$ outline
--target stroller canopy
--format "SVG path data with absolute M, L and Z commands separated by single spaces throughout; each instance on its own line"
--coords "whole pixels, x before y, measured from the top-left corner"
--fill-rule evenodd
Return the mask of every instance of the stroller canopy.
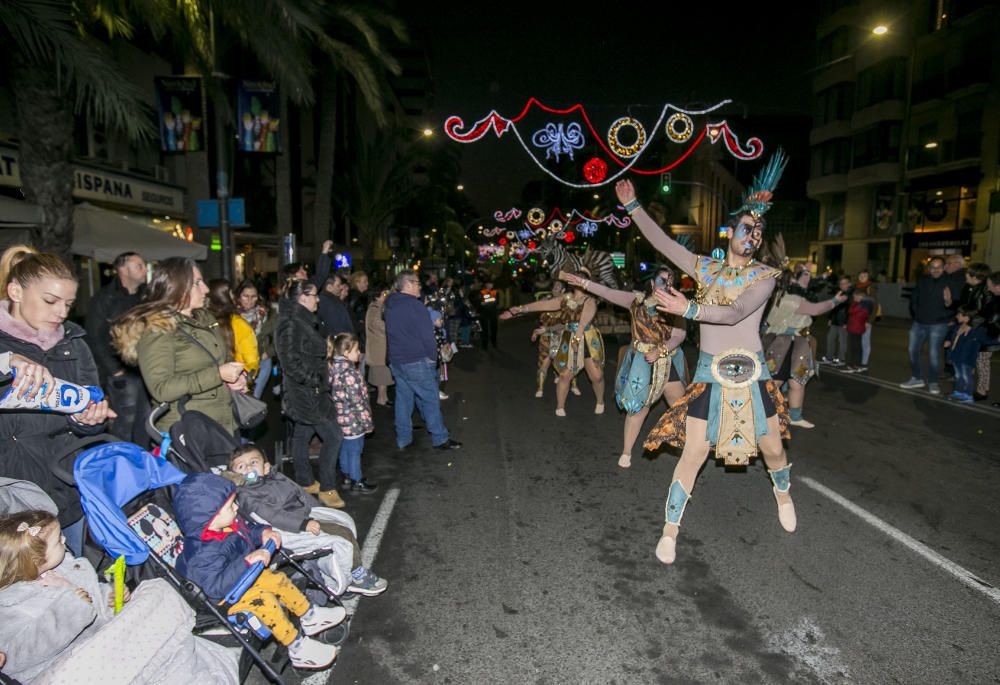
M 74 476 L 90 531 L 96 541 L 112 556 L 124 555 L 127 565 L 139 565 L 147 559 L 149 552 L 147 545 L 132 531 L 122 510 L 123 506 L 142 493 L 181 482 L 186 474 L 164 460 L 155 457 L 138 446 L 130 443 L 112 443 L 84 450 L 76 460 L 74 467 Z

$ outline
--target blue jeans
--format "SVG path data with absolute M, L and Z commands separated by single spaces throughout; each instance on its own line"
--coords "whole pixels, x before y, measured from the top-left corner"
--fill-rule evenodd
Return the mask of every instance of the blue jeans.
M 340 446 L 339 457 L 340 471 L 353 481 L 359 481 L 363 479 L 361 467 L 361 458 L 363 451 L 365 440 L 364 436 L 351 439 L 345 437 L 342 441 Z
M 921 368 L 921 352 L 924 342 L 928 341 L 928 349 L 929 365 L 927 383 L 937 383 L 941 364 L 941 354 L 944 339 L 947 333 L 948 324 L 924 324 L 914 321 L 910 329 L 908 349 L 911 368 L 911 377 L 918 379 L 923 379 Z
M 955 391 L 969 395 L 972 395 L 974 390 L 974 365 L 958 364 L 953 365 L 955 373 Z
M 438 373 L 435 360 L 423 359 L 409 364 L 389 364 L 396 383 L 395 414 L 395 427 L 397 446 L 401 448 L 412 443 L 412 415 L 415 404 L 425 422 L 434 446 L 442 445 L 449 440 L 449 433 L 444 424 L 440 409 Z
M 861 366 L 868 366 L 871 350 L 871 345 L 872 325 L 868 324 L 861 340 Z
M 260 366 L 253 391 L 253 396 L 257 399 L 261 399 L 262 395 L 271 376 L 273 365 L 273 359 L 269 357 L 260 361 Z

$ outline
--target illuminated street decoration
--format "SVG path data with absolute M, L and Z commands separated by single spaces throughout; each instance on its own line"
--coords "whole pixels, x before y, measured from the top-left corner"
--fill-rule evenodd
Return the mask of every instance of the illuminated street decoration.
M 656 175 L 669 171 L 681 164 L 707 138 L 709 144 L 722 143 L 730 154 L 741 160 L 754 160 L 762 155 L 764 147 L 760 138 L 750 137 L 743 144 L 725 120 L 715 122 L 707 121 L 707 116 L 731 102 L 727 99 L 702 110 L 687 110 L 672 104 L 664 105 L 654 125 L 648 127 L 633 116 L 621 117 L 614 121 L 606 136 L 599 135 L 582 104 L 576 104 L 565 109 L 549 108 L 533 97 L 516 117 L 506 118 L 494 110 L 482 119 L 467 127 L 460 116 L 451 116 L 445 121 L 444 130 L 453 141 L 472 143 L 480 140 L 492 131 L 498 139 L 510 131 L 538 167 L 552 178 L 569 187 L 586 188 L 611 184 L 627 174 Z M 640 168 L 637 164 L 661 130 L 672 143 L 687 146 L 678 156 L 661 167 L 652 169 Z M 582 149 L 590 143 L 599 147 L 600 151 L 576 168 L 580 179 L 565 178 L 545 165 L 548 160 L 560 161 L 561 155 L 567 155 L 575 162 L 574 152 Z M 518 126 L 533 109 L 561 116 L 578 116 L 583 122 L 548 122 L 535 132 L 528 145 Z M 628 144 L 622 143 L 620 134 L 624 128 L 632 128 L 636 138 Z M 533 148 L 547 151 L 543 160 Z M 572 173 L 572 166 L 564 173 Z

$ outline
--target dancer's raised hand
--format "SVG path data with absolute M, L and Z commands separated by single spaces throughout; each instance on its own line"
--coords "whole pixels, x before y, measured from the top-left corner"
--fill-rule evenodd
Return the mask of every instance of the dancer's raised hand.
M 657 309 L 666 313 L 682 315 L 687 311 L 688 305 L 688 299 L 673 287 L 669 287 L 666 291 L 658 288 L 654 291 L 654 295 L 657 301 Z
M 635 199 L 636 195 L 634 186 L 631 180 L 626 180 L 617 181 L 615 187 L 615 191 L 619 202 L 623 205 Z

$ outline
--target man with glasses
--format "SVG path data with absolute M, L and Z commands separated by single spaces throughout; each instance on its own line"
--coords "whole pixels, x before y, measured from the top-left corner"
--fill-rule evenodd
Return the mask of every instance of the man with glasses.
M 949 279 L 944 276 L 944 262 L 939 256 L 930 260 L 927 269 L 927 274 L 919 278 L 912 292 L 910 302 L 910 310 L 913 321 L 909 334 L 908 349 L 912 377 L 899 385 L 905 389 L 919 389 L 925 386 L 921 366 L 922 345 L 927 341 L 929 365 L 927 376 L 927 389 L 933 395 L 940 395 L 939 376 L 943 343 L 952 316 L 950 285 Z
M 434 447 L 443 450 L 461 448 L 461 443 L 451 439 L 441 416 L 437 368 L 437 346 L 432 322 L 421 299 L 421 286 L 417 274 L 411 271 L 404 271 L 397 276 L 394 285 L 394 292 L 387 297 L 384 307 L 384 315 L 387 343 L 387 359 L 396 383 L 395 414 L 395 428 L 397 445 L 401 451 L 410 448 L 413 442 L 412 413 L 415 405 L 424 419 Z

